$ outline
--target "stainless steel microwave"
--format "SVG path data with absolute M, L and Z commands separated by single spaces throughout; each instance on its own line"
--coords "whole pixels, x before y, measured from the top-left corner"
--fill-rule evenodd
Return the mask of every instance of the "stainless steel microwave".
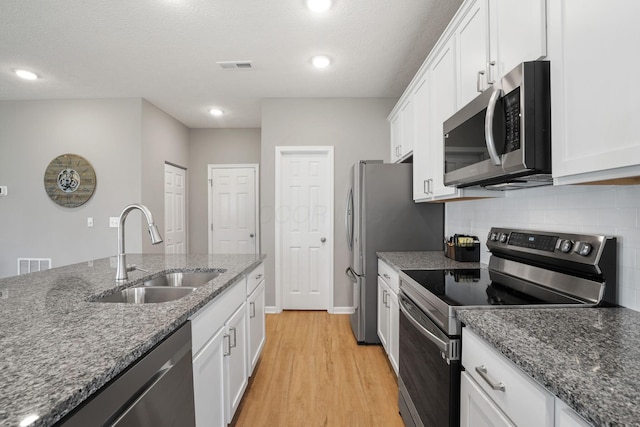
M 549 61 L 533 61 L 522 63 L 443 123 L 444 157 L 444 185 L 460 187 L 481 186 L 488 189 L 505 190 L 551 184 L 551 119 Z

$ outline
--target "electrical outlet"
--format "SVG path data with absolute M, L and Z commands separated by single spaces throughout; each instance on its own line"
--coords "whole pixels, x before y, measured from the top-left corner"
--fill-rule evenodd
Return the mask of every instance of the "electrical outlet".
M 117 228 L 119 224 L 119 217 L 109 217 L 109 227 L 113 228 Z
M 0 197 L 3 196 L 7 196 L 8 192 L 8 187 L 6 186 L 0 186 Z
M 93 227 L 94 223 L 93 222 L 93 217 L 88 217 L 87 220 L 87 226 L 89 227 Z

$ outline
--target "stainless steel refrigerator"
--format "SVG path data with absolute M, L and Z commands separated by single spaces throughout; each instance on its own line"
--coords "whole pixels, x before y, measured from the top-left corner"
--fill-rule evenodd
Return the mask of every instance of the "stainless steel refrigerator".
M 347 198 L 345 217 L 345 224 L 348 246 L 350 250 L 350 265 L 346 272 L 353 286 L 353 304 L 354 312 L 351 316 L 351 326 L 358 343 L 380 343 L 377 333 L 377 252 L 428 250 L 443 250 L 444 226 L 444 205 L 439 203 L 414 203 L 412 193 L 412 164 L 394 164 L 365 160 L 356 163 L 351 170 L 351 183 Z

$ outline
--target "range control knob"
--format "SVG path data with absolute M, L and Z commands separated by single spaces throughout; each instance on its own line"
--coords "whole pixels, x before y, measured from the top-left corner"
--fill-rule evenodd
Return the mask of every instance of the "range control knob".
M 508 235 L 505 233 L 500 233 L 499 239 L 501 243 L 506 243 L 507 241 Z
M 559 248 L 560 252 L 567 253 L 569 253 L 573 247 L 573 242 L 570 240 L 561 240 Z
M 497 241 L 498 239 L 498 234 L 494 232 L 491 232 L 490 235 L 489 239 L 492 241 Z
M 575 252 L 582 256 L 587 256 L 591 253 L 592 249 L 592 245 L 588 243 L 584 242 L 576 242 L 575 248 L 574 251 Z

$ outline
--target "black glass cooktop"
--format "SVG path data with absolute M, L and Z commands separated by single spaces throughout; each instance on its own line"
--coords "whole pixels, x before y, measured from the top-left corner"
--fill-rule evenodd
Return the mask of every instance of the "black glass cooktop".
M 479 306 L 510 305 L 577 304 L 576 300 L 556 294 L 550 295 L 548 299 L 543 300 L 535 297 L 512 289 L 492 280 L 488 269 L 451 269 L 447 270 L 403 270 L 403 272 L 413 280 L 412 284 L 419 287 L 421 292 L 427 292 L 437 297 L 450 306 Z

